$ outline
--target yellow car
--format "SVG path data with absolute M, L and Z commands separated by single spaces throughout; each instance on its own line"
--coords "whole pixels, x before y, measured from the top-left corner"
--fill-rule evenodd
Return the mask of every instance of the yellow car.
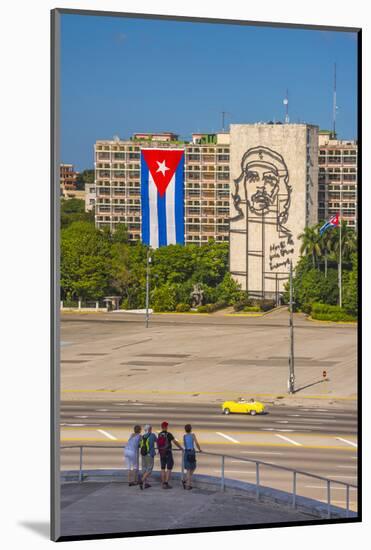
M 236 401 L 225 401 L 222 405 L 223 414 L 227 415 L 231 413 L 243 413 L 252 415 L 261 414 L 265 412 L 265 406 L 260 402 L 253 400 L 255 399 L 245 400 L 241 398 Z

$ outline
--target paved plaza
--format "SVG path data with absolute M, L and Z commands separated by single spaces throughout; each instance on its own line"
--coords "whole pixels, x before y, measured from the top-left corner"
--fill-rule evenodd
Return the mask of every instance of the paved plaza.
M 63 314 L 61 321 L 61 378 L 62 400 L 137 396 L 165 400 L 190 400 L 213 402 L 236 397 L 240 395 L 248 396 L 282 398 L 287 393 L 289 340 L 288 313 L 285 309 L 257 318 L 229 315 L 152 315 L 149 328 L 145 328 L 143 315 L 118 313 L 104 314 Z M 356 371 L 357 351 L 356 346 L 357 330 L 355 324 L 315 323 L 301 314 L 295 314 L 295 359 L 296 393 L 292 399 L 318 397 L 332 401 L 338 398 L 352 400 L 356 398 L 357 384 Z M 323 380 L 323 370 L 329 380 Z

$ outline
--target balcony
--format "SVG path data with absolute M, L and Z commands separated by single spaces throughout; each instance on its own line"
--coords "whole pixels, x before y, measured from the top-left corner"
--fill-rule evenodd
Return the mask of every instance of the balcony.
M 214 163 L 215 165 L 215 155 L 204 154 L 202 157 L 203 164 L 204 163 Z

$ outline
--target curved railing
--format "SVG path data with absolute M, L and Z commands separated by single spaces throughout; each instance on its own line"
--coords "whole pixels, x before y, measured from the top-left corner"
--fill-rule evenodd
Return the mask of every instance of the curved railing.
M 208 452 L 203 451 L 199 453 L 205 456 L 220 457 L 220 487 L 221 491 L 225 491 L 225 459 L 237 460 L 240 462 L 253 463 L 255 466 L 255 473 L 256 499 L 259 500 L 262 486 L 260 482 L 260 470 L 262 466 L 278 470 L 292 473 L 292 481 L 290 493 L 292 494 L 291 506 L 296 509 L 297 501 L 297 476 L 299 475 L 326 482 L 327 498 L 327 517 L 331 518 L 331 486 L 338 485 L 345 487 L 346 492 L 345 499 L 345 514 L 348 518 L 350 514 L 350 488 L 358 490 L 356 485 L 341 481 L 310 473 L 304 471 L 259 460 L 232 455 Z M 84 466 L 83 468 L 84 449 L 92 448 L 93 449 L 118 449 L 123 450 L 126 446 L 102 445 L 72 445 L 70 446 L 61 446 L 60 449 L 79 449 L 79 483 L 83 482 Z M 181 463 L 181 473 L 184 474 L 184 464 L 182 458 Z M 176 452 L 185 452 L 177 449 L 172 450 Z

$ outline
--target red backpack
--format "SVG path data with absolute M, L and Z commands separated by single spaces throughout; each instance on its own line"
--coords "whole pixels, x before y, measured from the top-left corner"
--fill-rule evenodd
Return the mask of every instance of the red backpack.
M 160 455 L 165 455 L 169 449 L 170 448 L 168 436 L 167 432 L 160 432 L 158 436 L 157 443 L 158 448 Z

